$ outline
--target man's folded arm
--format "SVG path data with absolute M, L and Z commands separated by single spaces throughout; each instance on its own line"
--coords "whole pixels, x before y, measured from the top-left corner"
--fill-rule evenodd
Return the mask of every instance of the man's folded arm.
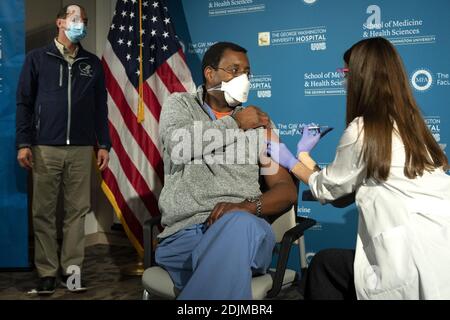
M 211 154 L 215 151 L 221 149 L 226 146 L 235 142 L 235 135 L 226 132 L 231 129 L 238 130 L 239 128 L 237 122 L 230 116 L 226 116 L 220 119 L 212 121 L 208 120 L 204 121 L 194 120 L 190 114 L 188 108 L 198 107 L 196 106 L 189 106 L 172 95 L 165 104 L 161 113 L 159 130 L 161 141 L 171 156 L 172 161 L 180 163 L 188 163 L 194 159 L 200 159 L 205 156 Z

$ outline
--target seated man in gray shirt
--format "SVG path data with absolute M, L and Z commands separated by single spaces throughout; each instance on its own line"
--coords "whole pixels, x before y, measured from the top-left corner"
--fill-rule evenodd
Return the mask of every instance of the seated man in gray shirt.
M 176 93 L 171 95 L 163 107 L 160 120 L 160 136 L 162 141 L 165 177 L 165 183 L 160 196 L 159 205 L 162 215 L 163 232 L 158 236 L 159 242 L 155 255 L 157 263 L 168 271 L 175 285 L 181 292 L 178 299 L 252 299 L 251 288 L 251 278 L 253 273 L 264 273 L 269 267 L 275 242 L 272 230 L 264 216 L 277 215 L 289 209 L 297 200 L 297 189 L 288 171 L 272 162 L 265 155 L 265 140 L 270 139 L 271 123 L 267 115 L 255 106 L 243 108 L 241 104 L 246 101 L 249 89 L 250 64 L 245 49 L 233 43 L 219 42 L 209 48 L 204 56 L 202 64 L 204 84 L 198 88 L 197 93 Z M 268 191 L 261 193 L 259 181 L 262 174 Z

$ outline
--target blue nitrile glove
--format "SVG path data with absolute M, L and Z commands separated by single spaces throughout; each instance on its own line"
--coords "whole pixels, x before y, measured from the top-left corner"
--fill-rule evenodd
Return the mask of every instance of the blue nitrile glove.
M 303 127 L 303 132 L 302 136 L 297 145 L 297 157 L 300 152 L 309 152 L 313 149 L 320 139 L 321 137 L 320 133 L 320 129 L 312 130 L 308 129 L 313 126 L 315 127 L 317 125 L 311 124 Z
M 282 166 L 290 171 L 291 171 L 294 166 L 299 162 L 295 157 L 289 150 L 285 144 L 283 143 L 279 143 L 272 141 L 266 142 L 267 144 L 267 153 L 274 161 L 278 163 Z

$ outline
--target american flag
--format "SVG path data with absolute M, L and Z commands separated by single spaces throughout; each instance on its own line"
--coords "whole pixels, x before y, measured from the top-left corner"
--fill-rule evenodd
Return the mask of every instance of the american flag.
M 172 92 L 195 91 L 195 87 L 166 5 L 163 0 L 148 1 L 144 0 L 118 0 L 116 6 L 102 61 L 105 73 L 106 86 L 108 91 L 109 127 L 112 144 L 109 167 L 102 173 L 102 188 L 110 201 L 126 232 L 139 254 L 143 257 L 143 240 L 142 225 L 146 219 L 159 214 L 158 199 L 163 183 L 164 177 L 161 146 L 158 134 L 158 130 L 161 107 Z

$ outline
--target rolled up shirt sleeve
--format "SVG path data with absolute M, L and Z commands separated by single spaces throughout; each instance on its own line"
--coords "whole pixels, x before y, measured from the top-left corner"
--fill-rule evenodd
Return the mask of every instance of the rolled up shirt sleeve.
M 322 204 L 327 203 L 342 197 L 355 191 L 365 178 L 366 172 L 366 167 L 362 155 L 363 131 L 363 123 L 362 118 L 356 118 L 346 129 L 341 137 L 339 145 L 337 148 L 334 161 L 327 166 L 323 170 L 313 173 L 309 178 L 308 183 L 313 196 Z

